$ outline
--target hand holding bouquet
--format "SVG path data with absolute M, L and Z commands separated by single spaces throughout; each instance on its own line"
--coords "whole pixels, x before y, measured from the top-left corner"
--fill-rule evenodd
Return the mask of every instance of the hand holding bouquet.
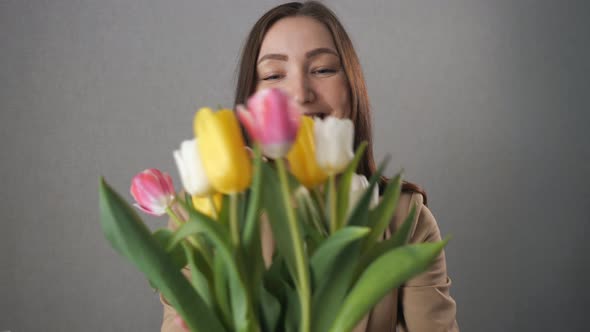
M 175 230 L 159 229 L 152 233 L 131 206 L 102 179 L 100 183 L 101 222 L 105 235 L 115 250 L 135 265 L 175 308 L 191 331 L 350 331 L 381 298 L 407 280 L 425 270 L 440 253 L 446 242 L 406 245 L 414 217 L 413 209 L 403 224 L 389 240 L 379 241 L 392 218 L 400 195 L 401 175 L 390 181 L 379 200 L 377 188 L 385 163 L 368 179 L 354 173 L 367 145 L 361 143 L 353 154 L 353 126 L 351 120 L 334 118 L 318 119 L 300 115 L 296 105 L 278 89 L 262 90 L 249 99 L 247 107 L 238 105 L 237 114 L 254 144 L 253 154 L 248 153 L 235 113 L 231 110 L 200 109 L 194 118 L 195 139 L 183 142 L 174 155 L 186 194 L 177 195 L 169 175 L 153 168 L 138 174 L 132 181 L 131 192 L 140 210 L 155 215 L 169 214 L 179 227 Z M 260 234 L 261 217 L 269 221 L 277 246 L 271 262 L 264 263 Z M 170 207 L 177 202 L 188 213 L 188 220 L 182 220 Z M 190 281 L 180 272 L 186 266 L 191 270 Z

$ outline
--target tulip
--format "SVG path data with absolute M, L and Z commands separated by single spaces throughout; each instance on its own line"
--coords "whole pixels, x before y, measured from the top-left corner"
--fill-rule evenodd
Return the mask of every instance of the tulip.
M 183 186 L 186 192 L 191 195 L 200 197 L 212 194 L 214 191 L 204 171 L 196 139 L 188 140 L 182 142 L 179 150 L 175 150 L 173 154 L 178 168 Z
M 314 130 L 316 146 L 316 156 L 319 166 L 330 176 L 340 173 L 345 169 L 354 156 L 353 149 L 353 144 L 354 128 L 351 119 L 342 119 L 330 116 L 324 120 L 320 119 L 316 119 L 314 123 Z
M 357 174 L 352 175 L 350 188 L 349 199 L 348 214 L 352 211 L 362 196 L 369 186 L 369 182 L 365 176 Z M 375 207 L 378 203 L 379 199 L 379 195 L 378 186 L 375 186 L 372 194 L 369 207 L 371 208 Z
M 198 211 L 214 219 L 217 219 L 217 214 L 221 209 L 223 198 L 222 194 L 216 193 L 209 197 L 204 197 L 192 196 L 191 200 L 194 208 Z M 213 211 L 213 204 L 215 207 L 215 211 Z
M 310 189 L 326 181 L 327 175 L 319 166 L 316 159 L 316 148 L 314 136 L 314 122 L 312 118 L 304 115 L 301 120 L 301 124 L 295 143 L 287 155 L 287 160 L 288 160 L 291 173 L 296 177 L 301 184 Z
M 160 216 L 164 214 L 175 198 L 175 192 L 172 180 L 169 174 L 161 172 L 157 169 L 147 169 L 135 176 L 132 180 L 130 191 L 137 203 L 134 205 L 143 211 L 151 215 Z
M 188 326 L 181 316 L 177 314 L 174 317 L 174 322 L 182 331 L 186 332 L 190 332 L 190 330 Z
M 238 122 L 232 110 L 226 109 L 215 112 L 208 108 L 202 108 L 195 114 L 194 128 L 202 164 L 208 179 L 214 189 L 219 192 L 227 194 L 242 192 L 250 185 L 252 177 L 252 168 L 251 161 L 248 155 Z
M 278 89 L 274 88 L 260 91 L 248 99 L 247 108 L 238 104 L 237 111 L 238 116 L 251 138 L 260 144 L 263 154 L 271 158 L 276 159 L 283 157 L 287 154 L 295 141 L 300 123 L 300 112 L 297 106 L 285 93 Z

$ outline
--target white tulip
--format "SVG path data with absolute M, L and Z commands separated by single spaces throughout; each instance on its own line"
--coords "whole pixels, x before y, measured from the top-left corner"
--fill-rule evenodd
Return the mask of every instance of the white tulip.
M 180 149 L 174 151 L 174 158 L 176 162 L 185 191 L 191 195 L 198 196 L 205 196 L 214 192 L 214 191 L 204 171 L 200 156 L 196 139 L 186 140 L 181 143 Z
M 354 128 L 352 121 L 349 119 L 342 119 L 330 116 L 324 120 L 317 118 L 314 122 L 314 132 L 316 147 L 316 157 L 319 167 L 329 175 L 334 175 L 343 172 L 354 156 L 353 150 Z
M 369 182 L 365 176 L 357 174 L 353 174 L 351 181 L 349 199 L 348 213 L 351 213 L 353 209 L 359 201 L 364 193 L 369 187 Z M 379 194 L 378 185 L 375 185 L 370 202 L 369 208 L 371 209 L 377 205 L 379 201 Z

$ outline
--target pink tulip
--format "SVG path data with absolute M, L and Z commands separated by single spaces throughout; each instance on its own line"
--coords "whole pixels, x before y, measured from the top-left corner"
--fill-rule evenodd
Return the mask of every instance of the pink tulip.
M 189 328 L 186 323 L 182 318 L 180 315 L 176 314 L 174 318 L 174 321 L 176 325 L 186 332 L 190 332 Z
M 288 153 L 296 138 L 300 123 L 300 119 L 301 115 L 296 104 L 285 93 L 278 89 L 273 88 L 259 91 L 248 99 L 248 109 L 241 105 L 238 105 L 237 110 L 238 117 L 248 132 L 251 138 L 261 145 L 263 154 L 274 159 L 283 157 Z
M 149 214 L 160 216 L 166 213 L 166 209 L 173 201 L 175 197 L 175 192 L 172 180 L 169 174 L 164 173 L 157 169 L 147 169 L 142 172 L 137 174 L 132 180 L 130 191 L 132 195 L 137 202 L 136 207 Z

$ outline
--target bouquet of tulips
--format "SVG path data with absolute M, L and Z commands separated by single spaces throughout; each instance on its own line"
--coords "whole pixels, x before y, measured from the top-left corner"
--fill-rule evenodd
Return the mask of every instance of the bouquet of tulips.
M 260 91 L 248 100 L 247 106 L 237 106 L 237 112 L 225 109 L 215 112 L 205 107 L 196 112 L 194 123 L 195 139 L 183 142 L 174 154 L 185 194 L 177 194 L 168 174 L 152 168 L 140 173 L 132 181 L 131 191 L 139 209 L 153 215 L 168 214 L 177 225 L 176 230 L 160 229 L 153 232 L 143 223 L 134 209 L 101 178 L 100 185 L 101 224 L 106 237 L 116 251 L 133 263 L 176 310 L 190 331 L 214 332 L 219 331 L 349 331 L 390 291 L 426 269 L 447 242 L 406 245 L 414 217 L 414 210 L 390 239 L 379 241 L 392 218 L 400 195 L 401 178 L 399 174 L 390 181 L 379 198 L 377 188 L 385 163 L 368 179 L 354 173 L 367 145 L 362 142 L 353 153 L 353 126 L 351 120 L 334 118 L 316 119 L 301 115 L 296 104 L 278 89 Z M 261 219 L 268 220 L 277 247 L 271 261 L 264 263 L 261 241 Z M 246 149 L 239 122 L 243 124 L 254 145 L 253 150 Z M 184 219 L 172 210 L 172 204 L 179 204 L 189 217 Z M 185 266 L 190 269 L 190 279 L 180 272 Z

